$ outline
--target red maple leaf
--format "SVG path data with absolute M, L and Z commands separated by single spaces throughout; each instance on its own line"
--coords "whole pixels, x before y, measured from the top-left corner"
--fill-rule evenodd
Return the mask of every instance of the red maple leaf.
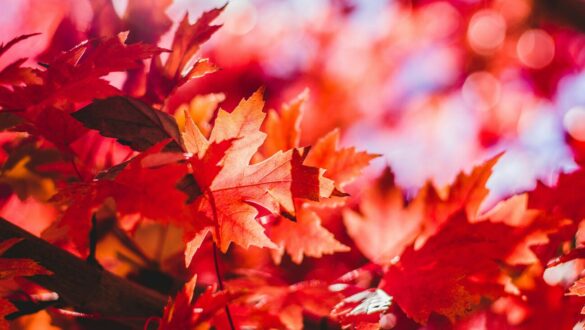
M 34 261 L 29 259 L 5 258 L 0 258 L 0 280 L 7 280 L 19 277 L 24 277 L 38 275 L 51 275 L 52 273 Z M 4 317 L 18 310 L 7 300 L 0 298 L 0 329 L 8 329 L 9 325 Z M 0 257 L 10 248 L 22 240 L 23 239 L 13 238 L 15 239 L 10 239 L 0 242 Z
M 195 328 L 211 320 L 217 312 L 226 306 L 229 302 L 238 296 L 226 291 L 215 292 L 214 287 L 208 287 L 199 297 L 194 297 L 195 287 L 198 276 L 194 276 L 190 281 L 186 283 L 180 292 L 170 301 L 164 309 L 162 318 L 158 328 L 160 330 L 169 329 L 186 330 Z
M 40 134 L 59 147 L 68 150 L 69 144 L 78 139 L 86 130 L 80 123 L 74 120 L 69 114 L 74 111 L 77 103 L 90 101 L 95 98 L 103 98 L 121 93 L 102 77 L 112 72 L 123 71 L 141 66 L 141 61 L 161 52 L 163 50 L 155 46 L 138 43 L 130 45 L 125 45 L 126 33 L 122 33 L 118 36 L 89 40 L 60 55 L 48 64 L 46 70 L 36 70 L 27 72 L 30 74 L 34 73 L 35 78 L 27 78 L 29 83 L 23 86 L 14 85 L 11 90 L 0 88 L 0 108 L 11 111 L 27 121 L 21 128 L 35 134 Z
M 36 69 L 24 67 L 21 66 L 28 58 L 21 58 L 9 64 L 0 71 L 0 95 L 10 92 L 2 86 L 13 86 L 24 83 L 25 84 L 33 84 L 40 83 L 40 78 L 36 75 L 38 74 Z M 5 44 L 0 44 L 0 57 L 14 45 L 21 41 L 37 35 L 39 33 L 22 35 L 11 40 Z
M 198 223 L 193 221 L 195 213 L 190 205 L 186 203 L 188 196 L 176 188 L 181 181 L 188 173 L 188 169 L 186 165 L 177 161 L 184 159 L 181 153 L 169 153 L 161 151 L 166 142 L 162 142 L 129 161 L 118 166 L 98 180 L 88 183 L 78 183 L 61 190 L 53 199 L 55 203 L 69 205 L 58 222 L 43 235 L 51 241 L 59 241 L 63 239 L 72 240 L 80 250 L 84 250 L 87 246 L 87 241 L 91 215 L 108 198 L 112 198 L 116 204 L 116 211 L 121 218 L 125 216 L 138 214 L 142 217 L 164 223 L 172 223 L 185 229 L 186 233 L 193 234 Z
M 390 307 L 392 303 L 392 297 L 387 294 L 381 289 L 371 288 L 354 294 L 345 298 L 334 307 L 331 312 L 331 317 L 338 320 L 343 326 L 351 326 L 357 329 L 365 330 L 366 329 L 380 329 L 380 323 L 383 316 Z
M 573 244 L 572 242 L 578 233 L 578 228 L 579 224 L 585 217 L 585 205 L 582 200 L 581 193 L 585 184 L 585 171 L 582 167 L 572 173 L 561 173 L 558 178 L 557 182 L 551 186 L 544 185 L 542 182 L 538 182 L 536 188 L 527 193 L 528 197 L 528 207 L 543 211 L 548 215 L 556 230 L 554 230 L 550 236 L 550 243 L 539 248 L 538 253 L 541 260 L 545 263 L 554 258 L 561 257 L 556 262 L 573 259 L 578 257 L 579 251 L 569 252 L 567 256 L 559 256 L 559 251 L 567 252 L 566 249 L 560 249 L 565 244 Z
M 342 294 L 330 290 L 327 284 L 321 281 L 304 281 L 290 285 L 266 274 L 252 271 L 244 271 L 241 277 L 227 282 L 226 287 L 228 291 L 242 295 L 230 306 L 238 308 L 241 319 L 236 321 L 242 326 L 252 326 L 264 329 L 276 327 L 284 329 L 295 330 L 303 329 L 303 312 L 318 317 L 327 316 L 337 301 L 342 298 Z
M 222 25 L 210 25 L 223 11 L 226 6 L 223 6 L 203 13 L 194 24 L 190 24 L 188 14 L 185 14 L 174 35 L 171 52 L 164 65 L 160 57 L 154 57 L 148 77 L 146 98 L 156 103 L 160 103 L 174 91 L 179 87 L 191 79 L 216 71 L 218 69 L 206 59 L 200 59 L 194 62 L 194 56 L 199 50 L 201 45 L 211 37 Z
M 339 252 L 349 251 L 349 247 L 341 243 L 335 239 L 334 235 L 322 226 L 320 216 L 307 205 L 301 208 L 297 213 L 295 222 L 289 220 L 284 217 L 280 217 L 277 222 L 272 224 L 269 231 L 269 237 L 279 248 L 271 253 L 276 263 L 280 263 L 282 257 L 285 251 L 290 255 L 292 261 L 299 264 L 303 261 L 304 256 L 308 256 L 318 258 L 324 255 Z
M 585 169 L 581 168 L 571 173 L 561 173 L 558 178 L 556 183 L 552 186 L 548 186 L 539 181 L 535 189 L 529 193 L 529 207 L 546 211 L 554 215 L 564 218 L 569 218 L 576 222 L 581 221 L 585 216 L 585 205 L 582 201 L 581 192 L 585 186 Z
M 470 224 L 464 212 L 460 211 L 451 216 L 438 233 L 430 237 L 421 248 L 417 249 L 413 246 L 408 247 L 400 257 L 399 261 L 392 265 L 385 274 L 380 287 L 393 296 L 400 307 L 409 317 L 420 323 L 425 324 L 432 313 L 443 315 L 453 321 L 481 307 L 483 299 L 494 299 L 504 294 L 501 278 L 505 274 L 501 266 L 506 264 L 506 259 L 514 252 L 530 231 L 525 227 L 513 227 L 505 224 L 492 222 L 488 220 Z

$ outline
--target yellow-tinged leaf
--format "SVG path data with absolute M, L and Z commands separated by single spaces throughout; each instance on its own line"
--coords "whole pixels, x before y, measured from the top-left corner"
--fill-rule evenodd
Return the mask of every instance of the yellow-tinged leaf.
M 208 136 L 211 129 L 210 121 L 211 121 L 213 115 L 219 104 L 225 100 L 225 95 L 221 93 L 211 93 L 213 94 L 197 95 L 188 103 L 180 105 L 176 111 L 174 116 L 181 131 L 184 132 L 187 124 L 186 114 L 188 114 L 204 136 Z

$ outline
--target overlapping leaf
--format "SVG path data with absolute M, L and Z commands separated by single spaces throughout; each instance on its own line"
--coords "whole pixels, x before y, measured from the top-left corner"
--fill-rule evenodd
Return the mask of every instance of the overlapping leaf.
M 388 310 L 392 303 L 392 297 L 387 294 L 381 289 L 368 289 L 354 294 L 344 299 L 335 306 L 331 312 L 331 316 L 339 321 L 342 325 L 355 327 L 357 329 L 379 329 L 382 315 Z
M 40 134 L 64 150 L 68 150 L 68 146 L 85 132 L 84 128 L 69 115 L 75 108 L 76 103 L 89 101 L 95 98 L 103 98 L 118 94 L 121 92 L 102 77 L 111 72 L 124 71 L 141 65 L 141 61 L 161 52 L 163 50 L 155 46 L 138 43 L 130 45 L 125 44 L 126 34 L 122 33 L 118 36 L 89 40 L 62 54 L 49 63 L 46 70 L 27 71 L 28 77 L 25 85 L 14 85 L 12 89 L 0 88 L 0 108 L 11 111 L 27 121 L 24 129 L 36 134 Z M 34 78 L 29 75 L 34 74 Z
M 147 87 L 147 98 L 155 102 L 161 102 L 176 89 L 189 80 L 217 70 L 217 68 L 206 59 L 194 60 L 195 54 L 199 51 L 201 44 L 208 40 L 221 26 L 210 24 L 224 11 L 224 7 L 213 9 L 202 14 L 194 24 L 190 24 L 188 14 L 185 14 L 177 29 L 174 36 L 170 54 L 165 63 L 158 57 L 153 60 L 148 78 Z
M 420 233 L 424 224 L 425 217 L 424 192 L 420 193 L 414 200 L 405 205 L 405 197 L 400 188 L 395 185 L 394 176 L 390 168 L 386 168 L 378 180 L 361 197 L 361 203 L 359 207 L 359 213 L 349 209 L 344 210 L 344 223 L 350 236 L 364 255 L 372 261 L 383 264 L 387 264 L 395 257 L 400 255 L 405 247 L 413 242 Z
M 286 217 L 281 217 L 272 224 L 269 234 L 271 239 L 277 244 L 278 249 L 273 251 L 273 258 L 279 264 L 285 252 L 289 254 L 295 263 L 301 263 L 305 255 L 318 258 L 326 254 L 348 251 L 349 248 L 335 239 L 334 235 L 321 225 L 322 220 L 315 209 L 316 205 L 309 202 L 303 202 L 300 207 L 302 211 L 297 214 L 296 222 L 287 221 Z M 332 180 L 337 189 L 341 189 L 347 184 L 354 180 L 376 155 L 356 151 L 354 147 L 346 148 L 339 148 L 339 131 L 335 130 L 326 136 L 318 140 L 311 148 L 303 162 L 304 165 L 325 169 L 324 176 Z M 267 141 L 263 146 L 261 150 L 263 156 L 271 155 L 279 150 L 299 147 L 300 139 L 300 126 L 303 110 L 303 106 L 307 99 L 309 93 L 305 91 L 289 103 L 284 105 L 278 114 L 276 111 L 270 111 L 264 126 L 267 136 Z M 344 201 L 338 198 L 320 202 L 318 207 L 325 207 L 334 208 L 343 205 Z
M 188 330 L 207 325 L 217 311 L 225 307 L 229 301 L 238 296 L 225 291 L 215 292 L 214 288 L 209 287 L 198 297 L 194 297 L 195 286 L 197 278 L 196 276 L 184 285 L 181 291 L 177 294 L 173 300 L 170 300 L 164 310 L 162 319 L 158 327 L 159 330 L 169 329 L 170 330 Z
M 52 273 L 34 261 L 29 259 L 5 258 L 1 257 L 6 251 L 22 240 L 17 238 L 11 239 L 0 242 L 0 280 L 6 280 L 18 277 L 24 277 L 38 275 L 51 275 Z M 9 325 L 4 317 L 18 310 L 7 300 L 0 298 L 0 329 L 8 329 Z
M 518 244 L 523 241 L 529 232 L 526 228 L 509 226 L 504 224 L 487 221 L 471 224 L 465 214 L 461 211 L 453 215 L 436 235 L 430 237 L 419 250 L 410 245 L 402 254 L 398 262 L 390 267 L 384 276 L 381 287 L 396 299 L 397 304 L 404 310 L 407 315 L 416 321 L 425 324 L 432 313 L 443 315 L 454 321 L 481 307 L 483 299 L 494 299 L 504 294 L 502 283 L 498 282 L 503 274 L 501 266 L 505 264 L 506 260 L 516 249 Z
M 180 133 L 176 122 L 173 117 L 166 113 L 152 108 L 141 101 L 126 97 L 118 96 L 114 96 L 109 98 L 95 101 L 89 105 L 72 114 L 73 117 L 83 123 L 86 127 L 99 130 L 103 136 L 112 137 L 117 138 L 119 142 L 132 148 L 139 151 L 143 151 L 166 139 L 172 139 L 174 150 L 181 151 L 183 145 Z
M 73 240 L 79 248 L 83 249 L 87 248 L 87 237 L 90 227 L 91 214 L 110 197 L 115 202 L 116 210 L 120 216 L 133 215 L 137 214 L 144 218 L 152 219 L 164 223 L 174 223 L 192 233 L 199 224 L 194 219 L 194 213 L 191 208 L 186 202 L 189 197 L 176 188 L 188 173 L 187 167 L 178 161 L 183 159 L 181 154 L 162 152 L 163 142 L 112 171 L 103 178 L 89 183 L 80 183 L 61 190 L 58 195 L 53 198 L 54 202 L 68 206 L 60 220 L 52 229 L 45 233 L 46 237 L 56 241 L 55 235 L 61 231 L 57 228 L 65 228 L 68 236 L 62 237 Z
M 275 247 L 274 243 L 267 237 L 261 224 L 255 219 L 258 215 L 286 213 L 294 215 L 296 198 L 318 200 L 319 196 L 331 194 L 321 183 L 319 169 L 303 165 L 303 157 L 298 150 L 280 151 L 259 163 L 250 164 L 252 158 L 264 141 L 266 135 L 259 130 L 264 119 L 262 93 L 258 91 L 248 99 L 243 101 L 230 113 L 220 110 L 208 140 L 193 123 L 187 123 L 184 139 L 188 150 L 195 155 L 191 160 L 193 174 L 203 193 L 202 199 L 197 203 L 200 214 L 214 222 L 214 228 L 209 228 L 222 251 L 227 251 L 231 241 L 243 246 Z M 229 149 L 225 150 L 221 145 L 230 142 Z M 220 161 L 221 168 L 216 167 Z
M 250 326 L 260 328 L 269 328 L 274 327 L 291 330 L 298 330 L 303 329 L 303 313 L 308 313 L 317 317 L 324 317 L 343 296 L 339 293 L 329 290 L 327 284 L 321 281 L 309 281 L 301 282 L 290 285 L 262 273 L 250 271 L 245 273 L 239 278 L 227 282 L 227 291 L 242 295 L 233 304 L 242 308 L 242 318 L 240 322 L 240 326 Z

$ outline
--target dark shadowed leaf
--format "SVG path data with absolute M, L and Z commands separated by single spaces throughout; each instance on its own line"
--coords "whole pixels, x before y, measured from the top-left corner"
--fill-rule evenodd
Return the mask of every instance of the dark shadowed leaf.
M 192 203 L 195 199 L 203 194 L 203 193 L 200 187 L 192 174 L 187 174 L 180 180 L 176 187 L 176 188 L 185 193 L 188 197 L 186 203 L 188 204 Z
M 174 118 L 168 114 L 154 109 L 146 104 L 134 99 L 120 96 L 115 96 L 101 100 L 96 100 L 91 104 L 72 114 L 72 116 L 84 124 L 88 128 L 99 130 L 102 135 L 115 138 L 121 143 L 139 151 L 143 151 L 159 142 L 169 138 L 173 140 L 170 145 L 171 149 L 180 150 L 183 144 L 177 124 Z
M 23 122 L 23 120 L 19 117 L 12 113 L 5 112 L 1 112 L 0 115 L 0 130 L 5 130 L 13 127 Z

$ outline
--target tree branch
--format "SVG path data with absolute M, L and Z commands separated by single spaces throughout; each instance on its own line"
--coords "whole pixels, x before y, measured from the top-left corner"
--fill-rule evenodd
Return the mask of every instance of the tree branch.
M 9 258 L 25 258 L 34 260 L 54 274 L 50 276 L 36 276 L 27 278 L 42 286 L 59 294 L 60 299 L 77 310 L 83 312 L 97 314 L 107 319 L 114 319 L 133 327 L 141 327 L 147 318 L 153 316 L 160 316 L 167 301 L 166 297 L 150 289 L 138 285 L 99 268 L 91 265 L 69 253 L 27 232 L 0 217 L 0 241 L 12 238 L 24 238 L 24 240 L 7 251 L 3 256 Z

